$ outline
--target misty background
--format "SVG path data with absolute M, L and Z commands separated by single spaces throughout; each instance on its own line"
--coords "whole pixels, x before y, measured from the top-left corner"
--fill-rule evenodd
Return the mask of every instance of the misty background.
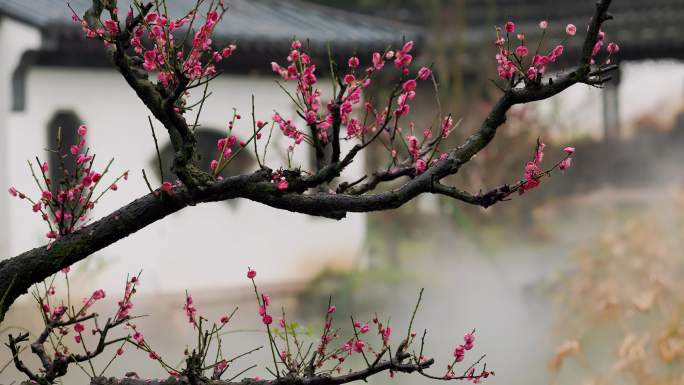
M 614 1 L 615 22 L 606 23 L 607 40 L 620 43 L 620 75 L 604 89 L 578 85 L 550 100 L 514 107 L 493 143 L 448 182 L 472 192 L 518 181 L 539 137 L 547 144 L 547 163 L 561 157 L 563 146 L 577 147 L 571 170 L 544 180 L 539 188 L 485 210 L 442 198 L 423 196 L 395 211 L 353 215 L 339 223 L 318 219 L 295 219 L 297 215 L 244 205 L 231 208 L 221 204 L 194 208 L 153 225 L 152 236 L 143 231 L 73 267 L 69 286 L 76 299 L 104 286 L 109 296 L 98 307 L 110 313 L 123 290 L 126 274 L 143 270 L 134 313 L 147 316 L 137 322 L 150 344 L 169 362 L 181 362 L 184 349 L 195 341 L 182 308 L 186 289 L 192 291 L 198 311 L 212 321 L 240 306 L 223 346 L 236 354 L 267 343 L 246 274 L 247 265 L 256 270 L 260 289 L 272 296 L 275 310 L 283 306 L 289 317 L 310 328 L 312 341 L 319 336 L 329 297 L 337 307 L 336 324 L 348 333 L 351 313 L 357 320 L 370 321 L 375 313 L 391 321 L 397 342 L 405 332 L 420 289 L 426 288 L 413 328 L 420 334 L 427 329 L 425 354 L 437 360 L 430 373 L 442 375 L 464 333 L 476 328 L 476 346 L 465 359 L 463 369 L 486 353 L 487 368 L 497 372 L 491 384 L 684 384 L 684 305 L 682 236 L 684 229 L 684 44 L 682 32 L 684 0 Z M 340 47 L 340 55 L 384 49 L 385 33 L 416 38 L 418 45 L 417 63 L 434 67 L 439 85 L 437 96 L 430 85 L 420 88 L 411 113 L 418 126 L 434 119 L 436 95 L 443 109 L 463 121 L 449 142 L 455 145 L 476 129 L 501 91 L 490 83 L 495 76 L 494 26 L 513 19 L 534 41 L 539 20 L 549 20 L 549 30 L 560 35 L 569 21 L 583 27 L 593 10 L 593 1 L 451 0 L 281 1 L 250 1 L 258 16 L 278 7 L 291 7 L 340 22 L 340 40 L 345 40 L 345 25 L 362 21 L 377 38 Z M 42 131 L 52 111 L 41 120 L 30 120 L 42 99 L 51 99 L 50 76 L 79 81 L 115 87 L 116 73 L 94 61 L 76 70 L 63 63 L 37 61 L 29 72 L 26 110 L 0 116 L 15 132 L 4 139 L 8 155 L 28 137 L 16 133 L 36 124 Z M 273 83 L 268 64 L 280 52 L 245 48 L 243 65 L 255 70 L 235 69 L 216 80 L 218 116 L 206 118 L 214 125 L 226 116 L 226 100 L 245 106 L 254 87 L 265 115 L 275 107 L 286 109 L 288 100 Z M 28 296 L 13 306 L 0 330 L 0 339 L 19 330 L 40 331 L 41 322 L 37 308 Z M 109 375 L 120 376 L 133 369 L 141 378 L 166 376 L 160 365 L 131 348 L 109 368 Z M 15 22 L 37 30 L 33 50 L 49 31 L 61 31 L 52 22 L 44 26 L 14 17 L 11 1 L 1 1 L 0 43 L 11 40 L 1 29 Z M 228 373 L 236 373 L 256 362 L 259 366 L 244 375 L 268 377 L 270 351 L 265 348 L 234 364 Z M 6 242 L 7 257 L 35 246 L 38 233 L 25 230 Z M 403 374 L 392 380 L 383 374 L 369 379 L 371 383 L 427 384 L 432 380 Z M 117 195 L 109 208 L 114 208 L 146 190 L 141 180 L 133 180 L 130 195 Z M 29 214 L 14 201 L 3 203 L 10 217 L 7 227 Z M 121 160 L 124 167 L 149 167 L 152 151 L 141 157 Z M 203 235 L 194 224 L 222 219 L 236 227 L 215 226 Z M 78 368 L 72 368 L 63 383 L 83 383 L 88 379 Z M 0 385 L 22 379 L 11 366 L 0 373 Z M 128 106 L 101 121 L 145 114 Z M 17 95 L 9 90 L 14 71 L 9 71 L 3 103 L 13 103 Z M 264 47 L 268 39 L 257 33 L 241 45 Z M 177 227 L 185 223 L 193 235 L 185 240 L 173 239 Z M 381 153 L 369 153 L 361 167 L 372 171 Z M 13 166 L 0 175 L 14 180 L 27 171 Z M 570 67 L 573 56 L 570 52 L 554 71 Z M 316 237 L 292 230 L 298 227 L 317 230 Z M 0 370 L 10 357 L 6 349 L 0 351 Z M 54 109 L 79 102 L 66 96 Z M 581 32 L 565 51 L 577 51 Z M 234 7 L 240 16 L 247 6 L 238 1 Z M 106 147 L 106 136 L 99 143 L 114 154 L 117 146 Z M 83 48 L 73 44 L 64 58 Z M 63 84 L 65 96 L 75 91 Z M 25 151 L 41 150 L 42 142 Z M 228 243 L 216 250 L 216 240 Z M 84 119 L 96 120 L 81 110 Z

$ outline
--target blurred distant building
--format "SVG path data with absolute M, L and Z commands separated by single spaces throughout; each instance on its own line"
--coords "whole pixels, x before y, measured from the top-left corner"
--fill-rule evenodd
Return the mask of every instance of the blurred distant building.
M 140 172 L 143 167 L 153 176 L 157 167 L 154 146 L 147 120 L 149 112 L 106 59 L 100 42 L 84 40 L 79 25 L 72 22 L 65 0 L 0 0 L 0 117 L 0 184 L 5 190 L 10 184 L 33 193 L 35 186 L 25 163 L 36 155 L 50 159 L 45 149 L 53 147 L 58 127 L 62 127 L 66 142 L 80 123 L 88 124 L 88 144 L 98 155 L 100 167 L 112 156 L 116 157 L 112 170 L 130 170 L 131 179 L 99 204 L 95 216 L 104 215 L 148 192 Z M 124 274 L 144 269 L 148 285 L 165 290 L 226 285 L 225 272 L 257 267 L 263 277 L 285 281 L 306 280 L 325 266 L 348 266 L 361 247 L 365 236 L 365 217 L 357 214 L 339 222 L 280 211 L 248 201 L 203 205 L 171 216 L 101 251 L 102 284 L 118 287 Z M 268 120 L 275 109 L 289 117 L 296 117 L 290 100 L 277 86 L 270 68 L 270 61 L 284 62 L 294 37 L 308 44 L 321 61 L 319 68 L 326 69 L 328 44 L 338 58 L 366 54 L 400 42 L 403 36 L 411 38 L 418 30 L 397 23 L 299 1 L 257 0 L 229 0 L 230 9 L 216 29 L 216 41 L 238 43 L 238 52 L 222 64 L 223 74 L 211 84 L 212 95 L 203 108 L 198 131 L 200 145 L 210 151 L 224 131 L 235 107 L 246 119 L 251 113 L 251 96 L 256 98 L 256 117 Z M 10 201 L 7 193 L 0 195 L 0 257 L 12 256 L 46 242 L 44 223 L 21 201 Z M 195 3 L 191 1 L 169 1 L 171 16 L 179 16 Z M 269 166 L 283 165 L 277 149 L 287 147 L 282 141 L 269 148 Z M 295 162 L 308 169 L 310 158 L 304 145 L 297 150 Z M 255 163 L 247 155 L 231 172 L 254 170 Z M 236 132 L 238 136 L 251 133 L 251 120 L 243 119 Z M 162 152 L 170 156 L 162 125 L 157 124 Z M 71 0 L 70 5 L 80 13 L 91 3 L 86 0 Z M 350 167 L 351 176 L 362 174 L 364 162 L 360 160 Z M 118 2 L 123 13 L 128 9 L 128 0 Z M 322 78 L 323 87 L 330 82 Z M 160 183 L 154 175 L 152 183 Z

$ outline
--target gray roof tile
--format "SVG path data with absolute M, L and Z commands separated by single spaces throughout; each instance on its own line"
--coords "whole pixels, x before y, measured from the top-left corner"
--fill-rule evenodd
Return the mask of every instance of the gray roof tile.
M 294 37 L 303 40 L 310 39 L 312 44 L 322 46 L 328 43 L 357 47 L 378 46 L 382 49 L 386 44 L 400 42 L 404 35 L 408 38 L 419 38 L 421 29 L 406 24 L 389 21 L 381 18 L 358 14 L 296 0 L 227 0 L 230 9 L 216 31 L 219 36 L 230 40 L 278 43 L 288 41 Z M 71 13 L 64 0 L 0 0 L 0 13 L 39 27 L 46 27 L 53 24 L 71 24 Z M 172 16 L 178 16 L 195 5 L 193 0 L 168 0 L 169 12 Z M 78 12 L 85 10 L 91 2 L 87 0 L 69 0 L 71 6 Z M 126 10 L 130 0 L 119 0 L 119 9 Z

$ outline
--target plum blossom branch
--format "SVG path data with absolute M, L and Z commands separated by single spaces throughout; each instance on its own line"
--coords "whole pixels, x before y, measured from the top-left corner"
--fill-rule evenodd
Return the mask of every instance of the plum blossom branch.
M 20 354 L 23 349 L 21 345 L 29 341 L 29 333 L 22 333 L 16 337 L 10 334 L 6 344 L 13 356 L 13 361 L 16 368 L 23 373 L 34 383 L 45 385 L 53 384 L 55 380 L 65 375 L 70 364 L 77 364 L 87 361 L 91 369 L 90 373 L 86 372 L 92 379 L 98 376 L 91 360 L 104 352 L 106 347 L 116 344 L 121 344 L 110 363 L 118 356 L 123 355 L 123 344 L 129 341 L 129 337 L 109 338 L 109 333 L 115 328 L 123 324 L 131 325 L 130 321 L 134 318 L 127 314 L 132 306 L 131 297 L 134 292 L 138 277 L 134 277 L 127 281 L 125 297 L 119 303 L 119 309 L 115 318 L 109 318 L 103 327 L 98 326 L 98 314 L 90 311 L 91 307 L 98 301 L 104 298 L 106 294 L 103 290 L 96 290 L 90 297 L 84 298 L 82 307 L 77 311 L 70 305 L 72 300 L 68 299 L 66 305 L 63 300 L 57 304 L 49 298 L 55 295 L 56 291 L 52 285 L 54 281 L 54 276 L 48 288 L 47 284 L 43 293 L 37 288 L 34 296 L 42 313 L 44 324 L 43 330 L 30 345 L 31 352 L 38 358 L 41 365 L 39 372 L 35 372 L 28 368 L 20 358 Z M 93 322 L 92 335 L 97 337 L 94 349 L 89 349 L 84 341 L 86 325 Z M 73 340 L 84 349 L 84 353 L 75 353 L 67 342 L 66 336 L 70 334 L 73 329 L 74 335 Z M 68 270 L 64 270 L 64 275 L 68 274 Z
M 102 40 L 115 65 L 142 101 L 167 130 L 176 153 L 173 168 L 181 184 L 166 182 L 160 188 L 134 201 L 105 217 L 62 236 L 50 245 L 37 248 L 0 262 L 0 291 L 5 297 L 0 306 L 0 315 L 33 284 L 152 223 L 184 208 L 201 203 L 246 198 L 278 209 L 341 220 L 348 212 L 364 212 L 395 209 L 423 193 L 445 194 L 463 202 L 485 206 L 501 201 L 509 192 L 504 187 L 479 197 L 454 189 L 441 187 L 441 180 L 457 173 L 462 166 L 491 142 L 511 106 L 549 98 L 578 83 L 599 85 L 606 81 L 608 72 L 616 67 L 612 64 L 592 64 L 606 40 L 600 26 L 611 17 L 606 13 L 611 0 L 599 0 L 583 44 L 582 58 L 575 69 L 547 79 L 539 75 L 532 80 L 513 70 L 512 80 L 479 128 L 458 147 L 438 151 L 441 140 L 435 140 L 435 136 L 448 135 L 456 125 L 448 115 L 436 130 L 423 131 L 422 141 L 409 121 L 409 130 L 401 131 L 419 82 L 427 80 L 431 74 L 429 68 L 422 68 L 413 76 L 410 71 L 413 43 L 409 41 L 396 51 L 375 52 L 365 72 L 357 70 L 357 61 L 350 59 L 346 73 L 340 81 L 344 84 L 326 112 L 315 87 L 315 68 L 298 44 L 294 44 L 287 69 L 275 64 L 274 70 L 286 79 L 296 81 L 304 117 L 316 125 L 322 142 L 333 144 L 338 101 L 340 120 L 347 128 L 347 137 L 361 141 L 337 161 L 336 155 L 312 173 L 296 169 L 271 169 L 265 165 L 254 173 L 217 179 L 209 172 L 198 168 L 196 140 L 183 115 L 185 111 L 184 97 L 188 87 L 213 77 L 212 64 L 233 54 L 234 46 L 214 51 L 208 43 L 213 27 L 225 10 L 218 1 L 207 13 L 204 23 L 194 36 L 190 51 L 179 55 L 180 46 L 171 43 L 172 30 L 193 22 L 199 17 L 197 7 L 182 19 L 172 20 L 151 10 L 151 4 L 138 6 L 138 16 L 130 11 L 123 28 L 118 20 L 116 2 L 95 0 L 83 19 L 75 17 L 83 26 L 87 35 Z M 336 192 L 319 188 L 338 178 L 359 153 L 382 136 L 390 155 L 389 167 L 373 173 L 363 181 L 341 182 Z M 375 72 L 391 66 L 397 71 L 398 80 L 386 104 L 377 106 L 368 101 L 363 105 L 370 122 L 366 123 L 352 115 L 353 105 L 361 103 L 360 91 L 371 84 Z M 308 135 L 297 129 L 292 121 L 277 114 L 273 116 L 274 124 L 297 144 L 309 140 Z M 408 178 L 398 187 L 387 191 L 375 192 L 380 183 Z M 150 69 L 163 74 L 155 85 L 148 77 Z M 140 38 L 146 33 L 154 44 L 152 48 L 143 47 Z M 609 56 L 618 52 L 617 46 L 608 44 Z M 100 20 L 106 9 L 110 16 L 103 24 Z M 247 143 L 239 143 L 239 151 L 245 151 Z M 268 124 L 258 120 L 257 127 L 262 128 Z M 519 56 L 514 63 L 523 63 Z M 20 195 L 16 189 L 9 193 Z
M 525 192 L 539 186 L 540 180 L 544 177 L 550 177 L 553 171 L 558 169 L 562 171 L 567 169 L 571 166 L 572 160 L 571 156 L 576 150 L 572 147 L 566 147 L 564 151 L 566 155 L 561 160 L 557 162 L 550 168 L 543 171 L 541 169 L 541 160 L 543 156 L 543 152 L 544 144 L 538 141 L 534 159 L 526 165 L 524 177 L 513 185 L 505 184 L 483 193 L 481 192 L 475 195 L 458 189 L 454 187 L 450 187 L 438 182 L 434 183 L 432 192 L 443 195 L 462 201 L 485 208 L 489 207 L 499 202 L 509 199 L 511 194 L 518 192 L 522 195 Z
M 229 325 L 233 314 L 221 317 L 218 323 L 208 326 L 208 320 L 200 315 L 190 294 L 186 294 L 186 302 L 183 308 L 189 322 L 198 334 L 197 346 L 186 351 L 185 368 L 174 369 L 167 366 L 138 332 L 132 338 L 149 353 L 150 358 L 159 362 L 171 374 L 167 380 L 142 379 L 132 375 L 121 379 L 98 376 L 91 379 L 91 385 L 122 384 L 193 384 L 233 385 L 242 384 L 265 385 L 340 385 L 365 379 L 386 371 L 392 378 L 398 373 L 418 373 L 426 377 L 444 380 L 467 380 L 477 383 L 494 374 L 486 369 L 486 365 L 477 373 L 475 372 L 484 356 L 466 368 L 463 375 L 453 375 L 457 363 L 463 361 L 467 352 L 474 347 L 474 332 L 464 334 L 464 343 L 455 347 L 454 362 L 447 366 L 447 373 L 442 377 L 430 375 L 424 372 L 436 363 L 432 358 L 416 357 L 407 352 L 417 335 L 410 328 L 408 333 L 393 353 L 390 344 L 392 328 L 379 320 L 376 314 L 369 323 L 356 322 L 352 316 L 353 336 L 337 345 L 335 341 L 341 337 L 340 329 L 333 328 L 333 319 L 337 308 L 329 302 L 324 320 L 322 333 L 315 349 L 303 349 L 302 332 L 309 334 L 298 324 L 285 322 L 285 310 L 276 327 L 269 310 L 272 298 L 258 289 L 255 279 L 257 272 L 249 268 L 247 274 L 254 287 L 259 317 L 266 328 L 271 347 L 277 349 L 276 338 L 284 342 L 283 349 L 278 351 L 279 362 L 274 356 L 276 363 L 274 371 L 267 369 L 274 377 L 270 380 L 259 377 L 245 378 L 238 382 L 232 381 L 254 366 L 249 367 L 227 380 L 220 379 L 235 360 L 259 349 L 254 349 L 230 359 L 224 358 L 219 331 Z M 341 367 L 351 362 L 350 358 L 358 354 L 364 357 L 366 364 L 365 368 L 356 370 Z M 219 349 L 215 359 L 209 360 L 206 353 L 212 344 L 217 344 Z M 378 348 L 373 347 L 373 334 L 370 329 L 371 322 L 377 326 Z M 376 356 L 372 364 L 365 356 Z M 418 305 L 412 315 L 411 326 L 415 317 Z

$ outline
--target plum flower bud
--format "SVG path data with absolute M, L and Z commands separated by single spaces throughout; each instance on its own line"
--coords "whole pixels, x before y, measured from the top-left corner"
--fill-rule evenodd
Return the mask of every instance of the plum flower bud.
M 100 289 L 97 290 L 92 293 L 92 298 L 95 300 L 99 300 L 105 298 L 106 294 L 104 290 Z
M 515 25 L 512 21 L 508 21 L 505 25 L 505 29 L 507 32 L 508 33 L 513 33 L 515 30 Z
M 287 189 L 289 186 L 289 184 L 287 180 L 283 177 L 279 179 L 276 185 L 277 189 L 282 191 Z
M 463 345 L 458 345 L 455 349 L 453 353 L 454 357 L 458 358 L 460 356 L 464 356 L 465 354 L 465 349 Z
M 427 163 L 424 159 L 420 158 L 421 159 L 416 160 L 415 168 L 416 172 L 416 174 L 421 174 L 426 171 L 427 167 Z
M 403 90 L 406 92 L 414 91 L 416 88 L 417 84 L 415 80 L 411 79 L 407 81 L 402 85 Z
M 573 24 L 568 24 L 566 27 L 566 34 L 570 36 L 574 36 L 576 34 L 577 30 L 576 26 Z
M 156 22 L 158 18 L 158 14 L 156 12 L 152 11 L 153 12 L 149 12 L 145 17 L 145 21 L 148 23 L 152 23 Z
M 246 278 L 253 279 L 256 277 L 256 271 L 251 269 L 252 268 L 248 268 L 247 276 L 248 277 Z
M 559 169 L 562 171 L 564 171 L 571 167 L 572 162 L 572 158 L 568 158 L 570 157 L 563 159 L 559 164 Z
M 355 57 L 350 57 L 348 61 L 348 66 L 351 68 L 356 68 L 359 66 L 360 62 L 358 58 L 358 57 L 353 56 Z
M 137 344 L 142 344 L 144 341 L 144 337 L 143 333 L 137 331 L 133 334 L 133 338 L 134 340 Z
M 556 58 L 562 55 L 564 51 L 564 46 L 562 45 L 558 45 L 553 49 L 552 54 Z
M 524 46 L 518 46 L 515 51 L 516 55 L 521 58 L 527 56 L 529 52 L 528 48 Z
M 619 52 L 620 48 L 617 43 L 612 42 L 607 45 L 607 49 L 610 55 L 615 54 Z
M 262 322 L 266 325 L 270 325 L 271 324 L 273 320 L 271 315 L 265 314 L 262 318 Z
M 14 197 L 16 197 L 18 194 L 18 192 L 15 187 L 10 187 L 8 190 L 9 194 Z
M 374 52 L 372 56 L 373 70 L 377 70 L 381 69 L 384 65 L 384 60 L 381 54 L 377 52 Z
M 78 128 L 78 135 L 81 136 L 85 136 L 87 132 L 87 126 L 85 125 L 80 125 Z
M 356 79 L 354 75 L 352 74 L 348 74 L 344 76 L 344 83 L 348 85 L 351 85 Z
M 539 28 L 543 30 L 545 30 L 548 26 L 548 21 L 544 20 L 543 20 L 539 22 Z
M 422 67 L 419 71 L 418 73 L 418 77 L 422 80 L 426 80 L 430 77 L 431 73 L 432 73 L 430 69 L 426 67 Z
M 562 150 L 566 153 L 569 154 L 573 154 L 575 152 L 575 148 L 573 147 L 566 147 Z
M 327 313 L 329 314 L 333 314 L 336 310 L 336 306 L 332 305 L 328 308 Z

